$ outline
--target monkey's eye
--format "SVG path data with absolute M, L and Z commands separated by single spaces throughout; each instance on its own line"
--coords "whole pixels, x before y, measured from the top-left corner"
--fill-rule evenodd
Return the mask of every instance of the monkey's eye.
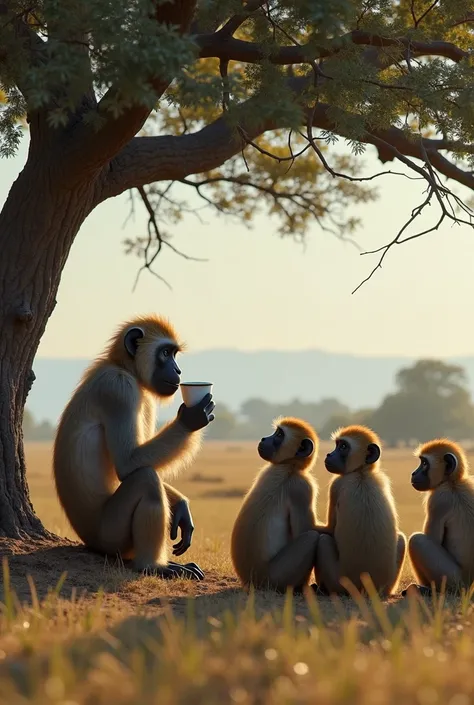
M 164 348 L 166 349 L 163 349 L 162 353 L 164 357 L 169 357 L 170 355 L 171 354 L 169 349 L 168 348 Z
M 281 428 L 277 429 L 276 434 L 275 434 L 277 438 L 281 438 L 285 435 L 284 434 Z
M 348 443 L 344 441 L 341 441 L 339 445 L 340 450 L 345 451 L 348 449 Z

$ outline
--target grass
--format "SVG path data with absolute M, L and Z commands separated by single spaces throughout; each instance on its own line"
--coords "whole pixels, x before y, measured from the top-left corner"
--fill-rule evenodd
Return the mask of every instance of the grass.
M 236 444 L 207 443 L 189 477 L 179 478 L 175 485 L 190 497 L 196 529 L 193 544 L 185 559 L 197 561 L 206 572 L 206 581 L 196 584 L 184 581 L 168 582 L 150 578 L 138 579 L 120 566 L 108 563 L 76 547 L 10 543 L 3 564 L 3 602 L 0 618 L 0 703 L 61 703 L 65 705 L 110 703 L 215 704 L 357 703 L 378 704 L 401 702 L 423 705 L 468 705 L 474 700 L 474 626 L 470 594 L 458 598 L 425 600 L 392 598 L 383 603 L 376 598 L 324 599 L 282 596 L 264 592 L 247 595 L 240 589 L 229 559 L 230 530 L 242 497 L 260 463 L 253 444 Z M 46 443 L 27 446 L 30 488 L 35 509 L 49 528 L 63 537 L 74 538 L 54 497 L 50 467 L 51 449 Z M 383 462 L 392 480 L 402 530 L 408 534 L 422 526 L 422 508 L 419 495 L 410 488 L 409 477 L 415 460 L 408 451 L 386 451 Z M 324 518 L 328 477 L 320 459 L 315 473 L 320 483 L 319 514 Z M 410 567 L 406 564 L 402 583 L 410 581 Z

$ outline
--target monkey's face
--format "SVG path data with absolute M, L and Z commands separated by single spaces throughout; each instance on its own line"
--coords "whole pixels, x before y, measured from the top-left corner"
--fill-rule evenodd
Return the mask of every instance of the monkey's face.
M 285 433 L 281 427 L 277 427 L 275 431 L 272 435 L 262 438 L 258 445 L 258 452 L 261 458 L 266 461 L 271 462 L 275 459 L 277 454 L 281 447 L 285 439 Z
M 373 465 L 379 460 L 381 452 L 379 446 L 375 443 L 366 444 L 350 438 L 341 437 L 336 439 L 335 449 L 326 455 L 325 466 L 330 473 L 341 475 L 356 471 Z
M 274 433 L 270 436 L 262 438 L 258 446 L 258 452 L 261 458 L 274 464 L 285 463 L 296 460 L 301 468 L 308 464 L 308 459 L 312 456 L 315 447 L 314 442 L 303 433 L 294 429 L 283 426 L 277 426 Z
M 173 396 L 179 387 L 181 371 L 176 362 L 177 346 L 171 343 L 167 343 L 157 347 L 155 355 L 155 363 L 151 381 L 151 385 L 157 394 L 162 397 L 169 397 Z
M 328 471 L 334 474 L 345 474 L 347 460 L 349 456 L 351 448 L 349 442 L 345 439 L 337 439 L 336 442 L 335 449 L 330 453 L 328 453 L 325 459 L 325 466 Z
M 414 489 L 418 491 L 426 491 L 431 489 L 430 472 L 430 463 L 427 457 L 421 456 L 420 459 L 420 463 L 417 469 L 412 473 L 411 478 L 411 483 Z
M 458 461 L 455 455 L 449 452 L 439 456 L 435 455 L 431 456 L 425 455 L 420 455 L 420 463 L 417 469 L 411 474 L 411 483 L 414 489 L 421 492 L 434 489 L 447 480 L 457 469 L 458 465 Z
M 138 327 L 134 327 L 127 332 L 124 339 L 124 344 L 128 353 L 134 360 L 137 375 L 144 385 L 150 388 L 159 396 L 164 398 L 173 396 L 179 387 L 181 371 L 176 362 L 176 356 L 179 351 L 179 347 L 175 340 L 160 338 L 146 337 L 144 330 Z

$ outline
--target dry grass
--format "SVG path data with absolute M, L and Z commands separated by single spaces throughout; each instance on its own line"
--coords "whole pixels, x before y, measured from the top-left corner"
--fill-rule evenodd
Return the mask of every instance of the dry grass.
M 421 705 L 469 705 L 474 693 L 474 632 L 469 595 L 448 603 L 393 598 L 384 604 L 376 600 L 289 599 L 264 592 L 248 597 L 239 588 L 229 558 L 229 533 L 241 499 L 260 463 L 253 444 L 207 443 L 193 471 L 177 481 L 176 486 L 190 497 L 196 528 L 193 545 L 185 559 L 197 561 L 207 574 L 204 583 L 170 582 L 149 578 L 137 579 L 126 570 L 79 549 L 65 546 L 8 544 L 8 568 L 4 578 L 3 607 L 0 622 L 0 702 L 9 703 L 154 703 L 167 704 L 282 703 L 417 703 Z M 50 446 L 32 443 L 27 449 L 31 493 L 35 508 L 49 529 L 65 537 L 74 538 L 55 499 L 50 470 Z M 403 531 L 408 534 L 420 528 L 422 517 L 421 497 L 410 488 L 409 478 L 414 458 L 409 452 L 386 451 L 383 462 L 392 479 Z M 328 477 L 320 459 L 316 472 L 320 485 L 319 514 L 324 517 Z M 403 583 L 411 579 L 407 565 Z

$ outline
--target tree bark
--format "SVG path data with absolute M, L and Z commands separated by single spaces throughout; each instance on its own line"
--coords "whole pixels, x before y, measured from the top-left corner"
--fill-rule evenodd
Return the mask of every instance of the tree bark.
M 49 535 L 36 515 L 30 500 L 26 477 L 22 427 L 23 414 L 27 395 L 34 380 L 32 364 L 47 322 L 56 304 L 56 296 L 63 268 L 75 237 L 82 223 L 94 206 L 94 180 L 88 179 L 87 183 L 76 183 L 73 189 L 59 167 L 61 156 L 49 143 L 43 146 L 41 154 L 31 149 L 26 165 L 11 189 L 0 215 L 0 478 L 0 536 L 15 538 Z M 56 151 L 56 163 L 50 157 Z

